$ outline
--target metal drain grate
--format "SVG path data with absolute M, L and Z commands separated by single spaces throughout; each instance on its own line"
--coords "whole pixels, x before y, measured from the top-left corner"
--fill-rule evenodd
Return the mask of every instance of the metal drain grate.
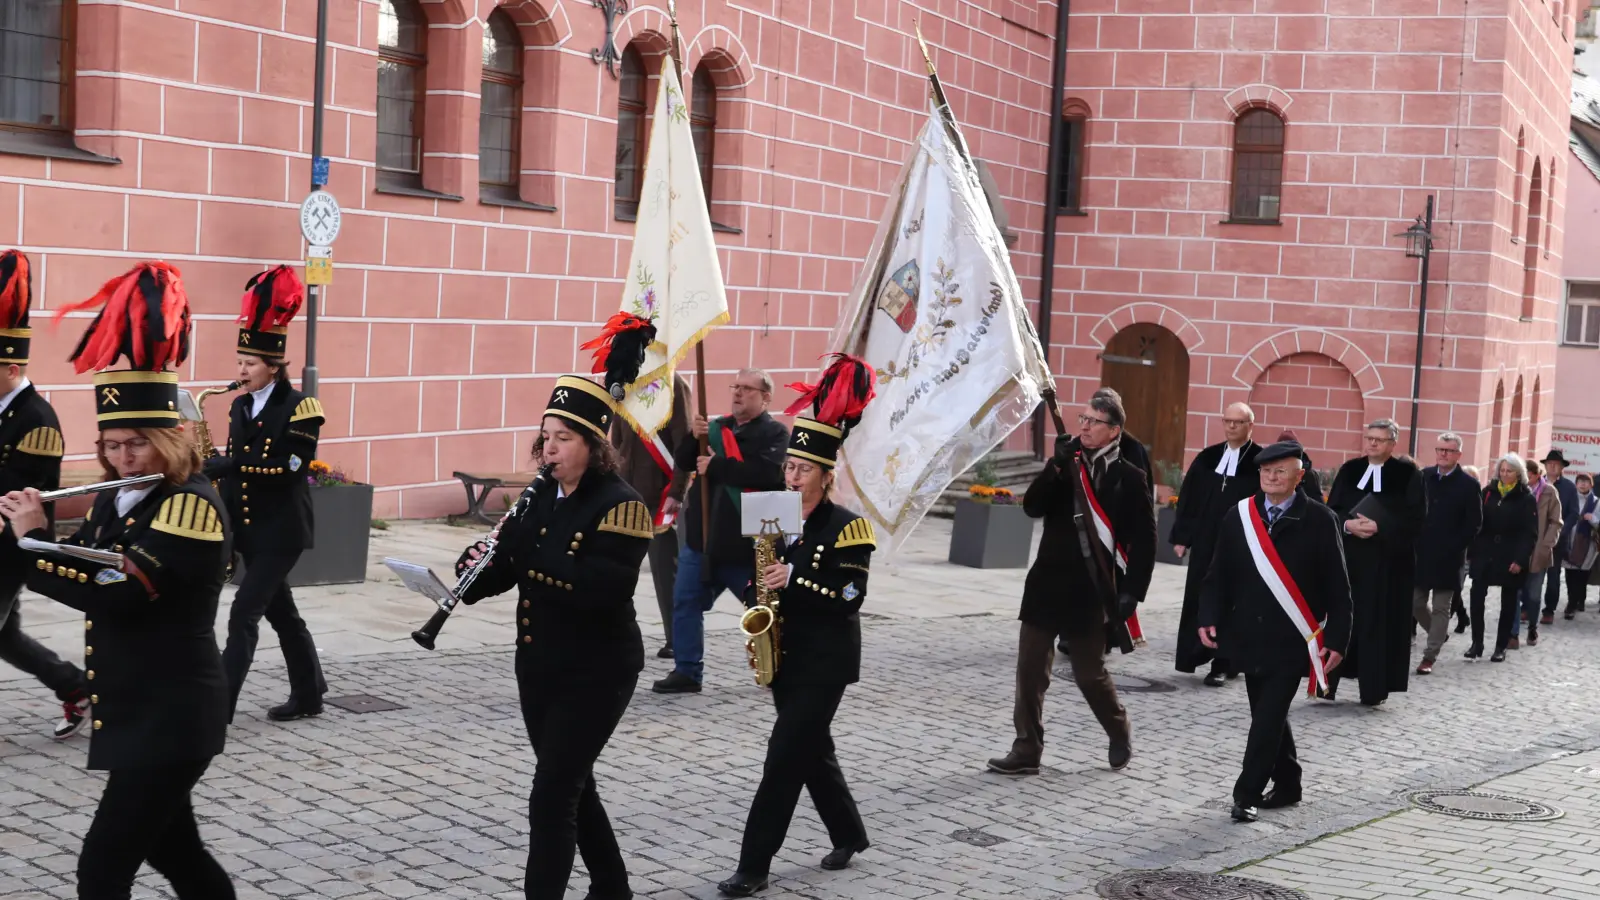
M 1301 891 L 1261 881 L 1225 875 L 1159 871 L 1135 871 L 1112 876 L 1102 880 L 1096 886 L 1096 895 L 1107 900 L 1309 900 L 1308 896 Z
M 374 696 L 361 694 L 324 698 L 324 703 L 355 714 L 371 713 L 405 709 L 405 706 Z
M 1564 811 L 1546 804 L 1508 795 L 1468 790 L 1431 790 L 1415 792 L 1411 796 L 1411 802 L 1420 809 L 1461 818 L 1477 820 L 1525 822 L 1554 820 L 1563 816 Z
M 986 832 L 980 829 L 963 829 L 951 833 L 950 838 L 978 847 L 985 848 L 1004 843 L 1006 839 Z

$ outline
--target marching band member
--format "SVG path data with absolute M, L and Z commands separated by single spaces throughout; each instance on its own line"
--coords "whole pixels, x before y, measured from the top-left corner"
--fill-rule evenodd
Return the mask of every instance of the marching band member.
M 626 866 L 596 788 L 592 769 L 629 704 L 643 664 L 643 645 L 632 599 L 653 532 L 650 514 L 639 496 L 616 472 L 616 457 L 606 435 L 616 412 L 606 391 L 586 378 L 565 375 L 556 382 L 533 453 L 549 469 L 548 482 L 525 493 L 514 513 L 500 525 L 494 555 L 459 599 L 468 605 L 516 587 L 519 593 L 515 670 L 525 725 L 536 759 L 530 802 L 530 846 L 524 887 L 527 900 L 559 900 L 565 895 L 576 849 L 590 872 L 592 900 L 624 900 L 631 897 Z M 459 577 L 489 549 L 482 541 L 465 551 L 456 566 Z
M 146 862 L 169 879 L 179 900 L 229 900 L 235 896 L 229 878 L 201 842 L 191 804 L 191 791 L 224 745 L 229 695 L 213 628 L 230 552 L 226 513 L 202 468 L 195 444 L 180 428 L 176 373 L 165 370 L 188 357 L 189 309 L 178 271 L 163 263 L 143 263 L 105 285 L 93 299 L 61 308 L 57 318 L 75 309 L 103 307 L 71 357 L 80 373 L 94 369 L 94 399 L 100 432 L 98 455 L 108 479 L 163 474 L 165 481 L 100 494 L 79 530 L 67 543 L 121 553 L 121 566 L 104 566 L 58 553 L 37 554 L 28 575 L 28 587 L 85 613 L 85 656 L 93 719 L 88 766 L 110 774 L 78 861 L 78 897 L 82 900 L 127 900 L 140 865 Z M 36 489 L 0 497 L 0 511 L 16 533 L 53 541 Z M 131 362 L 128 370 L 105 371 L 123 354 Z
M 824 869 L 839 870 L 869 846 L 864 824 L 839 766 L 829 729 L 847 686 L 858 681 L 861 654 L 860 609 L 866 598 L 869 566 L 876 539 L 871 522 L 829 500 L 838 449 L 874 394 L 874 370 L 862 360 L 840 354 L 817 385 L 793 384 L 805 395 L 786 411 L 792 414 L 810 403 L 812 416 L 795 419 L 783 472 L 787 489 L 800 492 L 804 530 L 777 550 L 777 563 L 754 575 L 779 594 L 780 659 L 771 686 L 777 717 L 769 740 L 763 775 L 750 809 L 736 873 L 718 885 L 721 894 L 745 898 L 768 886 L 770 863 L 783 844 L 802 789 L 808 789 L 833 846 L 820 863 Z M 755 586 L 747 590 L 747 603 L 754 600 Z
M 1256 821 L 1258 809 L 1283 808 L 1302 800 L 1302 772 L 1287 717 L 1301 680 L 1310 671 L 1313 684 L 1326 682 L 1326 674 L 1337 667 L 1350 638 L 1353 600 L 1345 567 L 1339 515 L 1297 489 L 1304 475 L 1300 444 L 1280 441 L 1260 450 L 1256 458 L 1261 490 L 1231 507 L 1220 518 L 1212 562 L 1203 585 L 1197 617 L 1197 636 L 1206 647 L 1217 650 L 1245 674 L 1251 721 L 1242 770 L 1233 789 L 1232 819 L 1242 822 Z
M 321 714 L 326 686 L 312 635 L 297 609 L 287 579 L 304 550 L 313 547 L 314 523 L 307 472 L 316 452 L 323 411 L 318 400 L 292 388 L 285 356 L 289 323 L 302 305 L 305 291 L 291 266 L 281 265 L 253 277 L 246 286 L 238 336 L 237 379 L 245 392 L 234 400 L 230 410 L 227 454 L 206 460 L 205 473 L 221 487 L 245 570 L 231 608 L 223 659 L 229 682 L 231 719 L 257 646 L 260 620 L 265 617 L 279 637 L 290 687 L 289 701 L 268 710 L 268 718 L 280 722 Z
M 0 255 L 0 385 L 0 495 L 30 487 L 45 491 L 58 488 L 63 444 L 58 418 L 50 403 L 37 392 L 26 375 L 31 338 L 30 318 L 31 278 L 28 258 L 14 249 Z M 89 696 L 83 672 L 22 632 L 20 594 L 26 573 L 22 566 L 33 564 L 28 554 L 15 548 L 14 533 L 0 543 L 0 659 L 31 675 L 53 691 L 63 705 L 63 718 L 55 727 L 54 738 L 63 741 L 79 732 L 89 713 Z

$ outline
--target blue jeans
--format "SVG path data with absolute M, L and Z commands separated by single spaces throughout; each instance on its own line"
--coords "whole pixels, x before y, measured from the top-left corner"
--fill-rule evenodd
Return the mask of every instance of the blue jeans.
M 703 676 L 704 632 L 703 614 L 710 609 L 725 588 L 742 603 L 742 595 L 754 576 L 753 557 L 749 565 L 721 564 L 710 565 L 710 577 L 702 580 L 702 572 L 708 565 L 704 554 L 690 548 L 685 538 L 679 551 L 677 573 L 673 591 L 673 645 L 676 671 L 700 682 Z
M 1527 615 L 1530 626 L 1530 632 L 1536 632 L 1541 613 L 1542 601 L 1546 575 L 1557 570 L 1551 569 L 1545 572 L 1529 574 L 1524 580 L 1520 593 L 1520 605 L 1522 612 Z M 1520 637 L 1521 615 L 1513 616 L 1511 636 Z

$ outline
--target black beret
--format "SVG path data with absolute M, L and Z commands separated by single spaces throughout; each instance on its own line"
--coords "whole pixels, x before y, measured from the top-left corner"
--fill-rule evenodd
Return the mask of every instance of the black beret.
M 1290 441 L 1283 441 L 1268 445 L 1260 451 L 1255 460 L 1258 467 L 1280 460 L 1290 458 L 1300 459 L 1303 453 L 1302 447 L 1298 442 Z

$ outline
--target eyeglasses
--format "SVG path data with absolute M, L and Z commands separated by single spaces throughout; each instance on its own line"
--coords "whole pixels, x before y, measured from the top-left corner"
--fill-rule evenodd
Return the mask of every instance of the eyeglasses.
M 1080 414 L 1077 418 L 1080 426 L 1088 426 L 1092 424 L 1099 424 L 1111 427 L 1112 423 L 1106 420 L 1084 414 Z
M 1436 447 L 1435 449 L 1436 453 L 1451 454 L 1458 454 L 1461 452 L 1459 448 L 1441 447 Z
M 108 455 L 116 453 L 125 448 L 134 453 L 142 452 L 151 446 L 151 441 L 146 438 L 136 438 L 126 441 L 111 441 L 105 440 L 97 441 L 97 446 L 100 451 Z
M 765 393 L 765 388 L 761 386 L 754 386 L 735 383 L 730 386 L 730 391 L 735 394 L 748 393 Z
M 1396 439 L 1387 437 L 1377 437 L 1369 435 L 1363 437 L 1367 443 L 1377 444 L 1390 443 L 1394 443 Z
M 1226 426 L 1235 427 L 1250 424 L 1250 420 L 1224 418 L 1222 421 Z

